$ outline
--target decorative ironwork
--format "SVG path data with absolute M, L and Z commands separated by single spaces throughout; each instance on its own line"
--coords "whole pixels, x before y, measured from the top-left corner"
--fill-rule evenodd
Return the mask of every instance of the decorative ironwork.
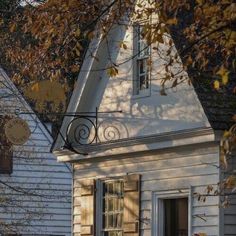
M 124 124 L 116 118 L 112 117 L 112 118 L 103 119 L 100 121 L 99 119 L 98 131 L 99 142 L 110 142 L 128 137 L 128 132 Z
M 127 137 L 128 133 L 121 122 L 114 118 L 109 118 L 99 117 L 99 115 L 104 114 L 117 113 L 121 113 L 121 111 L 105 112 L 98 112 L 96 109 L 96 112 L 82 113 L 84 114 L 78 113 L 74 114 L 75 118 L 72 119 L 67 126 L 66 137 L 65 141 L 69 146 L 74 148 L 78 148 L 82 146 L 101 143 L 106 142 L 112 142 L 120 139 L 123 137 Z
M 93 121 L 92 117 L 76 117 L 71 121 L 67 127 L 66 136 L 66 138 L 67 142 L 71 143 L 75 141 L 76 143 L 80 145 L 91 144 L 95 141 L 97 134 L 96 129 L 97 131 L 96 122 Z M 72 131 L 72 135 L 71 133 Z
M 112 126 L 106 127 L 104 129 L 103 134 L 104 138 L 106 141 L 110 141 L 120 139 L 120 136 L 119 129 L 113 125 Z
M 122 138 L 128 138 L 128 132 L 125 126 L 116 118 L 109 116 L 113 113 L 122 113 L 122 111 L 98 112 L 97 107 L 95 112 L 93 112 L 57 113 L 47 113 L 47 115 L 53 115 L 66 117 L 71 118 L 67 126 L 66 133 L 62 134 L 58 129 L 58 133 L 65 142 L 65 148 L 69 149 L 77 153 L 82 154 L 87 154 L 85 153 L 81 153 L 77 151 L 82 147 L 94 144 L 97 144 L 105 142 L 113 142 Z M 35 114 L 30 112 L 23 112 L 16 110 L 16 115 L 25 114 Z

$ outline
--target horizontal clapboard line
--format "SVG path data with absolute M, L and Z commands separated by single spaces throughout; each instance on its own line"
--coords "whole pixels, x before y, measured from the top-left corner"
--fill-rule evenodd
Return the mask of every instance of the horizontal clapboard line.
M 142 163 L 140 166 L 141 160 L 140 163 L 128 164 L 122 165 L 122 163 L 119 165 L 100 168 L 86 169 L 80 170 L 74 169 L 75 175 L 75 179 L 80 178 L 84 178 L 90 175 L 91 176 L 108 175 L 111 173 L 118 173 L 116 172 L 125 173 L 142 172 L 146 171 L 165 170 L 169 170 L 177 168 L 181 168 L 202 164 L 204 164 L 206 160 L 204 160 L 204 158 L 198 156 L 191 159 L 181 158 L 169 160 L 165 160 L 159 161 L 158 160 L 149 162 Z M 216 163 L 216 155 L 211 155 L 208 160 L 209 166 Z
M 108 167 L 116 165 L 133 164 L 142 162 L 143 163 L 154 161 L 165 160 L 175 159 L 176 160 L 180 158 L 187 158 L 191 160 L 194 157 L 199 157 L 205 160 L 204 156 L 208 157 L 214 155 L 214 157 L 218 156 L 218 150 L 213 150 L 217 148 L 214 148 L 210 153 L 204 152 L 200 154 L 199 153 L 199 152 L 194 153 L 194 151 L 189 153 L 181 154 L 171 152 L 166 154 L 166 153 L 162 155 L 158 152 L 156 155 L 150 154 L 146 156 L 135 156 L 131 158 L 123 157 L 116 160 L 109 158 L 110 159 L 104 158 L 100 158 L 99 160 L 88 163 L 87 163 L 86 159 L 84 164 L 83 162 L 74 165 L 75 170 L 80 169 L 101 168 Z M 212 160 L 216 162 L 216 159 Z

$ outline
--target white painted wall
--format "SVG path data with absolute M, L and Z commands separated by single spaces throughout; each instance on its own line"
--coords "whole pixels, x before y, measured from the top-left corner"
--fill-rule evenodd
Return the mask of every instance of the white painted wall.
M 211 127 L 192 86 L 188 86 L 187 82 L 181 84 L 175 89 L 167 89 L 168 96 L 160 96 L 161 84 L 161 80 L 165 75 L 164 65 L 165 65 L 164 59 L 160 58 L 154 50 L 152 50 L 152 59 L 153 63 L 152 67 L 151 86 L 150 90 L 143 95 L 133 95 L 133 26 L 127 28 L 120 26 L 114 28 L 110 33 L 107 40 L 103 40 L 100 44 L 96 56 L 97 60 L 94 61 L 87 78 L 84 84 L 84 88 L 80 95 L 77 111 L 94 111 L 97 106 L 100 112 L 107 112 L 111 111 L 122 110 L 121 114 L 116 113 L 107 115 L 103 114 L 100 121 L 104 121 L 105 125 L 100 128 L 101 133 L 103 133 L 103 128 L 109 124 L 114 124 L 121 132 L 122 138 L 140 137 L 167 132 L 176 131 L 201 127 Z M 118 65 L 119 74 L 115 77 L 111 78 L 108 77 L 106 69 L 109 65 L 108 57 L 111 57 L 113 62 Z M 127 50 L 120 48 L 119 44 L 122 40 L 125 42 L 128 48 Z M 178 71 L 183 69 L 177 64 L 172 67 L 172 71 Z M 168 48 L 160 45 L 163 58 Z M 181 71 L 183 78 L 187 78 L 187 74 Z M 76 107 L 78 100 L 70 102 Z M 86 68 L 82 68 L 82 74 L 85 73 Z M 85 78 L 79 77 L 78 83 Z M 166 83 L 168 88 L 172 83 Z
M 74 236 L 80 235 L 80 189 L 79 180 L 91 178 L 97 179 L 107 177 L 122 176 L 128 173 L 137 173 L 141 175 L 141 219 L 146 219 L 145 223 L 141 223 L 141 236 L 151 236 L 152 216 L 152 194 L 155 192 L 164 192 L 173 190 L 192 189 L 192 193 L 197 192 L 204 193 L 205 189 L 208 184 L 216 185 L 219 180 L 219 170 L 213 165 L 218 165 L 219 161 L 219 148 L 217 144 L 207 144 L 185 146 L 174 148 L 164 149 L 153 152 L 138 153 L 130 155 L 128 154 L 122 156 L 94 158 L 94 160 L 77 162 L 74 166 L 74 207 L 73 211 L 74 223 Z M 192 233 L 203 232 L 210 236 L 219 236 L 219 210 L 218 206 L 219 202 L 219 197 L 211 197 L 207 198 L 206 202 L 200 202 L 192 196 L 192 214 L 191 218 L 192 224 Z
M 0 195 L 12 200 L 10 204 L 4 203 L 0 203 L 0 220 L 6 223 L 15 222 L 24 223 L 17 228 L 17 233 L 22 234 L 41 235 L 70 235 L 71 231 L 71 172 L 69 164 L 62 163 L 58 163 L 55 156 L 49 152 L 52 144 L 52 139 L 46 130 L 35 115 L 20 115 L 20 117 L 27 121 L 31 131 L 30 139 L 22 146 L 14 146 L 13 173 L 10 175 L 0 174 L 0 180 L 15 189 L 10 188 L 0 183 Z M 0 79 L 4 84 L 0 84 L 0 114 L 14 115 L 16 109 L 27 112 L 33 112 L 23 99 L 1 68 L 0 70 Z M 8 94 L 12 94 L 11 97 L 1 98 Z M 28 193 L 22 195 L 22 190 Z M 2 227 L 0 222 L 0 235 Z M 27 219 L 25 223 L 24 219 Z
M 236 235 L 236 195 L 231 195 L 233 196 L 229 196 L 229 200 L 230 204 L 228 208 L 222 209 L 223 213 L 224 221 L 223 219 L 224 224 L 222 224 L 224 236 L 231 236 Z M 236 165 L 236 153 L 234 152 L 231 159 L 229 161 L 229 166 L 228 170 L 224 173 L 222 173 L 222 178 L 225 178 L 234 171 L 235 173 Z M 231 191 L 230 189 L 229 191 Z

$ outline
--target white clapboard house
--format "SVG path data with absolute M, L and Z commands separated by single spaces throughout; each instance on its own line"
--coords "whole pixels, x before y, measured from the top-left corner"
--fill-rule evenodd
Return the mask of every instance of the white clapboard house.
M 208 196 L 205 201 L 198 201 L 194 193 L 206 193 L 206 187 L 210 184 L 214 189 L 223 176 L 220 166 L 220 145 L 218 132 L 227 128 L 227 122 L 231 114 L 229 103 L 219 103 L 218 95 L 199 87 L 197 91 L 193 86 L 186 83 L 181 83 L 174 89 L 169 89 L 166 96 L 161 95 L 161 78 L 165 77 L 164 58 L 166 47 L 160 48 L 163 53 L 159 54 L 151 47 L 144 49 L 145 41 L 140 34 L 142 25 L 136 22 L 127 26 L 121 24 L 112 28 L 104 41 L 102 37 L 93 40 L 83 63 L 76 86 L 68 107 L 68 113 L 75 115 L 65 117 L 58 137 L 53 150 L 59 161 L 72 163 L 73 169 L 73 235 L 120 236 L 189 236 L 200 233 L 210 236 L 236 235 L 236 200 L 232 198 L 230 207 L 225 209 L 219 207 L 220 201 L 220 196 Z M 109 77 L 105 68 L 109 67 L 111 60 L 118 66 L 119 74 L 115 77 Z M 125 42 L 127 49 L 120 48 L 120 42 Z M 151 57 L 152 67 L 148 69 L 147 62 Z M 187 72 L 182 72 L 183 79 L 188 77 Z M 227 108 L 228 113 L 222 111 Z
M 0 67 L 0 150 L 0 235 L 60 235 L 62 236 L 71 235 L 71 174 L 70 165 L 63 163 L 58 163 L 54 155 L 49 152 L 53 141 L 49 132 L 33 112 L 20 93 L 7 76 L 5 72 Z M 12 145 L 7 138 L 5 132 L 5 126 L 8 121 L 17 117 L 27 123 L 30 129 L 30 136 L 26 143 L 22 145 Z

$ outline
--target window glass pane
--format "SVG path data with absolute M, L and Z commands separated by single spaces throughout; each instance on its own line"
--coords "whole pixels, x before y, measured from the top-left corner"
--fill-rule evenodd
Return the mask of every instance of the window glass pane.
M 147 42 L 145 38 L 144 39 L 143 31 L 143 27 L 142 25 L 138 25 L 137 28 L 137 40 L 138 46 L 137 44 L 138 50 L 138 57 L 143 58 L 141 57 L 146 57 L 150 55 L 150 47 Z
M 187 236 L 188 234 L 188 199 L 186 198 L 181 198 L 177 199 L 168 199 L 164 200 L 164 236 Z
M 139 74 L 142 74 L 146 72 L 146 68 L 145 67 L 146 65 L 145 60 L 140 60 L 139 63 Z
M 149 60 L 150 54 L 150 47 L 147 43 L 146 39 L 144 38 L 143 31 L 143 27 L 142 25 L 138 25 L 137 27 L 136 25 L 136 31 L 137 35 L 136 40 L 137 41 L 136 43 L 137 53 L 136 51 L 137 56 L 136 65 L 137 70 L 136 72 L 136 76 L 135 81 L 137 78 L 137 82 L 134 82 L 134 92 L 139 95 L 139 91 L 144 90 L 149 88 L 149 77 L 150 79 L 149 72 L 149 68 L 147 62 Z
M 123 234 L 122 228 L 123 218 L 123 202 L 124 198 L 123 193 L 123 181 L 117 180 L 118 181 L 113 181 L 105 182 L 103 185 L 103 224 L 104 236 L 114 235 L 115 236 L 122 236 Z
M 140 90 L 147 89 L 149 86 L 149 82 L 148 75 L 143 75 L 141 76 L 140 77 Z

